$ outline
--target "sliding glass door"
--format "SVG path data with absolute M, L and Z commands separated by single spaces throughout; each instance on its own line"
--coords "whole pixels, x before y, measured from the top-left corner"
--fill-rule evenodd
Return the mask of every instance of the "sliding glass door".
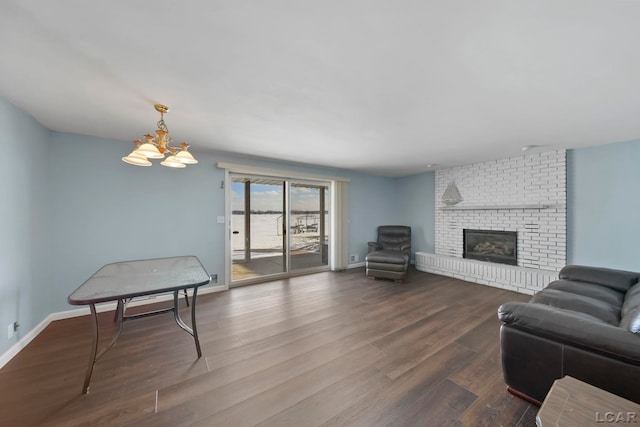
M 232 177 L 232 185 L 233 207 L 231 220 L 232 238 L 232 281 L 286 272 L 286 244 L 282 226 L 285 219 L 283 214 L 285 205 L 284 191 L 285 187 L 284 181 L 246 177 Z
M 289 187 L 290 203 L 290 228 L 289 239 L 291 270 L 301 270 L 313 267 L 328 266 L 328 220 L 329 216 L 328 195 L 328 185 L 298 183 L 292 182 Z
M 232 205 L 231 228 L 231 284 L 240 284 L 257 281 L 265 277 L 282 276 L 319 269 L 328 268 L 329 240 L 329 183 L 306 182 L 267 177 L 231 174 L 231 201 Z

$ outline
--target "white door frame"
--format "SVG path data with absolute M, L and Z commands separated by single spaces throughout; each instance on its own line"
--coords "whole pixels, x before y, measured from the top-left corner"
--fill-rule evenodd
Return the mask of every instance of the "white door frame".
M 219 162 L 216 167 L 225 169 L 224 181 L 225 193 L 225 225 L 226 229 L 225 244 L 225 285 L 229 288 L 232 282 L 232 252 L 231 247 L 232 229 L 231 225 L 232 215 L 231 173 L 273 177 L 297 181 L 310 181 L 316 183 L 328 184 L 331 192 L 331 200 L 329 244 L 329 267 L 333 270 L 343 268 L 346 264 L 346 259 L 342 248 L 346 243 L 347 221 L 346 215 L 347 209 L 345 197 L 336 198 L 338 185 L 344 187 L 350 180 L 349 178 L 333 176 L 328 176 L 304 173 L 293 171 Z M 270 275 L 269 278 L 277 278 L 277 275 Z M 287 273 L 284 277 L 289 277 L 292 273 Z M 313 270 L 304 270 L 304 274 Z M 341 247 L 336 246 L 334 251 L 336 243 Z M 336 214 L 337 210 L 341 214 Z M 252 282 L 247 280 L 247 284 Z

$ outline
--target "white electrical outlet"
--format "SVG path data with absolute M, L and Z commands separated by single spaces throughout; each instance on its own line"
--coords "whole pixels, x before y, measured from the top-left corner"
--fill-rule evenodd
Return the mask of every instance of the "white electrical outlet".
M 217 223 L 220 224 L 224 224 L 225 222 L 225 217 L 223 216 L 217 216 Z
M 13 337 L 15 331 L 14 327 L 14 323 L 13 322 L 9 324 L 7 328 L 8 338 L 9 339 Z

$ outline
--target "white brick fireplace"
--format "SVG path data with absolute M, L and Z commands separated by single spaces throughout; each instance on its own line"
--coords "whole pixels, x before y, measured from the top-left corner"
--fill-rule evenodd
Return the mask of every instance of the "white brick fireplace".
M 436 171 L 435 180 L 435 254 L 416 252 L 416 267 L 421 270 L 530 294 L 534 293 L 556 278 L 558 270 L 566 264 L 566 151 L 558 150 L 488 162 L 462 166 Z M 463 259 L 463 229 L 517 231 L 517 266 Z M 446 206 L 440 198 L 451 181 L 455 183 L 461 194 L 463 201 L 453 206 Z

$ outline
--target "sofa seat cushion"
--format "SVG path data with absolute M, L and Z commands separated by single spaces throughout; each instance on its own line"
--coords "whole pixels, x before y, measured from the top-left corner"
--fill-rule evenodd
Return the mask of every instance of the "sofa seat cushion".
M 530 302 L 534 303 L 543 304 L 551 307 L 583 313 L 607 323 L 618 327 L 620 323 L 620 306 L 615 306 L 599 299 L 562 290 L 546 288 L 534 295 Z
M 593 298 L 607 303 L 619 309 L 623 304 L 625 297 L 624 293 L 605 286 L 585 282 L 562 280 L 556 280 L 548 285 L 546 289 L 553 289 L 566 292 Z
M 369 253 L 366 257 L 366 263 L 389 264 L 395 264 L 404 265 L 408 263 L 410 257 L 406 253 L 392 250 L 380 250 Z

